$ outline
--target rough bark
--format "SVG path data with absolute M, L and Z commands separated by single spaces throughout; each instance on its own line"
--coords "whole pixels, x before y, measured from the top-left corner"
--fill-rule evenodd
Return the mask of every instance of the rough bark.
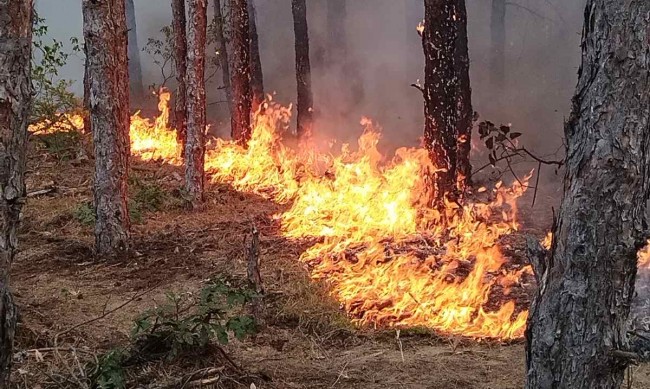
M 91 95 L 90 86 L 90 79 L 88 61 L 88 54 L 86 48 L 84 44 L 84 67 L 83 90 L 83 106 L 85 110 L 83 120 L 84 131 L 87 133 L 91 133 L 92 131 L 90 117 L 90 93 Z
M 457 177 L 456 179 L 459 191 L 463 191 L 470 183 L 469 181 L 472 169 L 470 160 L 471 144 L 471 139 L 474 115 L 471 98 L 472 94 L 470 82 L 470 63 L 468 46 L 467 25 L 467 13 L 465 0 L 456 0 L 456 18 L 458 26 L 458 32 L 455 53 L 455 67 L 458 73 L 457 100 Z
M 102 257 L 116 257 L 128 250 L 130 221 L 127 209 L 127 182 L 130 150 L 129 137 L 129 92 L 127 58 L 127 33 L 124 0 L 108 0 L 99 2 L 95 0 L 83 0 L 83 26 L 85 42 L 88 58 L 88 73 L 90 81 L 90 116 L 94 142 L 95 160 L 94 193 L 96 222 L 95 227 L 96 253 Z
M 10 269 L 18 244 L 16 231 L 19 223 L 21 210 L 26 196 L 25 184 L 27 129 L 29 113 L 32 98 L 31 73 L 32 22 L 33 12 L 32 0 L 0 0 L 0 181 L 0 223 L 2 227 L 0 238 L 0 388 L 8 387 L 13 351 L 13 342 L 17 317 L 17 309 L 14 303 L 9 289 L 10 277 Z
M 188 7 L 188 18 L 190 22 L 188 30 L 188 54 L 186 83 L 187 91 L 187 127 L 185 151 L 185 188 L 190 201 L 194 207 L 203 201 L 204 180 L 205 139 L 206 119 L 205 74 L 205 57 L 207 26 L 207 0 L 189 0 Z
M 527 388 L 570 388 L 579 389 L 618 388 L 623 380 L 625 370 L 630 361 L 621 355 L 628 350 L 627 323 L 636 274 L 637 251 L 645 242 L 645 210 L 649 192 L 650 138 L 650 2 L 643 0 L 620 1 L 604 0 L 590 0 L 586 8 L 582 47 L 582 63 L 571 115 L 566 125 L 567 153 L 564 194 L 548 262 L 542 275 L 537 298 L 531 310 L 527 333 Z
M 250 29 L 248 9 L 248 0 L 230 0 L 232 42 L 231 46 L 233 50 L 232 61 L 231 78 L 233 109 L 231 117 L 231 130 L 232 138 L 241 144 L 246 144 L 251 136 L 251 121 L 252 99 L 251 76 L 250 45 Z
M 145 95 L 144 91 L 141 66 L 139 44 L 138 46 L 136 17 L 134 4 L 134 0 L 125 0 L 126 21 L 128 30 L 128 60 L 129 82 L 131 97 L 131 101 L 135 99 L 142 99 Z
M 225 91 L 226 99 L 228 104 L 229 112 L 232 118 L 234 110 L 231 83 L 230 64 L 226 38 L 225 37 L 224 28 L 226 21 L 223 15 L 221 1 L 219 0 L 214 0 L 215 35 L 215 39 L 219 54 L 219 63 L 221 67 L 223 87 Z
M 506 15 L 506 0 L 492 0 L 491 23 L 491 38 L 490 61 L 490 73 L 492 77 L 492 84 L 496 87 L 503 87 L 505 83 L 505 57 L 506 35 L 505 21 Z
M 299 138 L 307 138 L 312 134 L 313 126 L 313 95 L 311 85 L 311 73 L 309 51 L 309 43 L 306 0 L 292 0 L 292 9 L 294 25 L 295 41 L 295 54 L 296 68 L 297 90 L 297 134 Z
M 425 26 L 422 39 L 425 58 L 425 67 L 424 102 L 425 119 L 424 142 L 436 170 L 433 174 L 433 205 L 437 207 L 444 206 L 444 196 L 455 197 L 456 188 L 457 130 L 456 126 L 458 118 L 456 97 L 458 89 L 458 73 L 455 68 L 456 44 L 458 32 L 458 24 L 455 20 L 455 6 L 456 0 L 425 0 Z
M 256 112 L 265 99 L 264 94 L 263 74 L 259 46 L 259 39 L 257 29 L 256 11 L 254 3 L 255 0 L 248 0 L 249 21 L 250 35 L 251 71 L 251 89 L 253 101 L 252 106 L 252 112 Z
M 185 0 L 172 0 L 172 25 L 174 45 L 173 51 L 176 71 L 177 89 L 175 99 L 175 123 L 178 139 L 181 143 L 184 155 L 184 150 L 187 127 L 187 119 L 186 115 L 187 105 L 187 90 L 185 81 L 187 76 L 187 48 Z

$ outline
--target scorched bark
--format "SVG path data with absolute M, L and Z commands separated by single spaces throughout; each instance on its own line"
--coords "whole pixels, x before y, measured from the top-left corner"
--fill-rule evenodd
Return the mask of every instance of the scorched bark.
M 190 22 L 188 30 L 188 56 L 186 84 L 187 92 L 187 110 L 186 114 L 187 122 L 185 153 L 185 186 L 190 202 L 195 206 L 203 200 L 204 180 L 205 141 L 206 119 L 205 72 L 205 58 L 207 23 L 207 0 L 189 0 L 188 13 Z
M 32 97 L 31 74 L 31 54 L 33 5 L 31 0 L 0 0 L 0 172 L 0 224 L 2 228 L 0 236 L 0 388 L 8 387 L 13 351 L 13 342 L 17 318 L 17 311 L 9 288 L 10 278 L 10 270 L 17 248 L 17 236 L 16 232 L 20 219 L 21 209 L 26 197 L 25 182 L 27 127 Z
M 540 282 L 538 295 L 532 308 L 527 331 L 527 388 L 611 389 L 619 387 L 630 361 L 624 352 L 628 350 L 628 317 L 636 275 L 637 251 L 646 242 L 645 210 L 649 192 L 650 136 L 650 1 L 589 0 L 586 8 L 582 47 L 582 63 L 571 115 L 566 125 L 567 154 L 564 195 L 548 260 L 531 262 L 544 264 L 535 269 Z
M 232 138 L 242 144 L 246 144 L 250 138 L 251 134 L 251 120 L 252 100 L 251 77 L 250 44 L 250 29 L 248 8 L 248 4 L 247 0 L 230 0 L 230 6 L 232 29 L 232 43 L 233 53 L 231 75 L 232 96 L 233 110 L 231 117 L 231 126 Z
M 172 0 L 172 16 L 173 14 L 172 26 L 174 42 L 174 59 L 176 71 L 177 89 L 175 97 L 175 123 L 179 140 L 184 153 L 184 148 L 186 136 L 187 123 L 186 110 L 187 110 L 186 97 L 187 93 L 185 80 L 187 76 L 187 49 L 186 26 L 185 0 Z
M 456 18 L 458 26 L 458 31 L 455 51 L 454 66 L 458 74 L 457 79 L 458 83 L 456 100 L 457 106 L 457 122 L 456 126 L 457 150 L 457 176 L 456 181 L 460 191 L 465 189 L 471 177 L 472 169 L 470 160 L 471 144 L 471 139 L 474 114 L 472 106 L 471 96 L 470 73 L 469 75 L 470 65 L 467 30 L 467 13 L 465 0 L 456 0 Z
M 295 41 L 295 54 L 296 68 L 297 90 L 297 134 L 299 138 L 310 137 L 313 127 L 313 97 L 311 85 L 311 73 L 309 51 L 309 43 L 306 2 L 305 0 L 292 0 L 292 9 L 294 25 Z
M 116 257 L 128 250 L 130 221 L 127 209 L 127 182 L 130 150 L 129 139 L 129 91 L 127 59 L 127 33 L 124 0 L 82 0 L 83 24 L 90 89 L 90 116 L 94 142 L 95 160 L 94 193 L 96 222 L 95 227 L 96 253 L 100 256 Z
M 256 112 L 258 108 L 264 101 L 264 91 L 263 74 L 259 49 L 259 39 L 257 29 L 256 11 L 254 1 L 256 0 L 248 0 L 248 4 L 250 32 L 251 71 L 251 88 L 253 100 L 252 107 L 252 111 Z
M 223 86 L 225 93 L 230 115 L 232 116 L 234 111 L 231 83 L 230 78 L 230 65 L 227 44 L 224 31 L 225 19 L 223 15 L 221 1 L 219 0 L 214 0 L 215 35 L 215 39 L 218 50 L 219 63 L 221 68 Z

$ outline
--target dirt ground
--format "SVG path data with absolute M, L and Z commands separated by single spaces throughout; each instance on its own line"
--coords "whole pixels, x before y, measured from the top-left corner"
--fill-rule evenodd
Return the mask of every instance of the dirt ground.
M 141 388 L 186 387 L 173 381 L 208 367 L 223 368 L 220 381 L 208 387 L 268 388 L 521 388 L 524 380 L 524 349 L 521 342 L 503 344 L 446 337 L 426 331 L 402 331 L 359 329 L 352 326 L 329 297 L 325 286 L 310 281 L 307 272 L 297 260 L 306 245 L 281 238 L 271 217 L 281 206 L 259 197 L 235 192 L 226 186 L 210 185 L 205 209 L 193 212 L 185 210 L 174 198 L 179 196 L 182 172 L 171 166 L 134 161 L 133 172 L 135 185 L 157 185 L 170 195 L 160 211 L 147 211 L 133 227 L 133 256 L 126 262 L 95 262 L 92 255 L 92 226 L 83 223 L 83 204 L 91 200 L 92 161 L 76 155 L 62 155 L 59 149 L 46 148 L 35 138 L 31 146 L 28 192 L 51 188 L 52 192 L 29 198 L 20 235 L 21 251 L 12 269 L 12 281 L 21 316 L 17 337 L 17 353 L 12 380 L 16 388 L 70 388 L 83 387 L 86 364 L 100 354 L 128 342 L 134 317 L 163 301 L 167 291 L 196 292 L 208 278 L 219 275 L 245 280 L 247 239 L 252 223 L 260 229 L 262 273 L 265 289 L 265 324 L 257 334 L 244 341 L 234 341 L 223 348 L 238 367 L 232 367 L 222 353 L 212 348 L 203 354 L 141 364 L 128 370 L 128 387 Z M 633 367 L 632 388 L 650 388 L 650 368 Z M 548 208 L 534 211 L 522 206 L 523 222 L 548 221 Z

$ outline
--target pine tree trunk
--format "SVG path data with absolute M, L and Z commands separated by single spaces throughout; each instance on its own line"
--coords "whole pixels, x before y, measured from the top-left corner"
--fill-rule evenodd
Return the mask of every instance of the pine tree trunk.
M 84 44 L 84 67 L 83 90 L 83 107 L 85 111 L 83 118 L 83 125 L 85 133 L 91 133 L 92 131 L 90 117 L 90 96 L 91 92 L 90 87 L 90 80 L 88 60 L 88 54 L 86 46 Z
M 232 61 L 233 68 L 231 72 L 231 79 L 233 108 L 233 112 L 231 116 L 231 128 L 232 138 L 241 144 L 246 144 L 251 136 L 251 121 L 252 99 L 251 76 L 250 43 L 250 29 L 248 9 L 248 0 L 230 0 L 231 21 L 232 25 L 232 45 L 233 50 Z
M 187 68 L 187 49 L 186 26 L 185 0 L 172 0 L 172 12 L 173 18 L 172 22 L 174 45 L 173 49 L 176 72 L 177 88 L 175 99 L 175 123 L 178 139 L 184 153 L 187 128 L 187 119 L 186 115 L 187 105 L 187 90 L 186 86 Z
M 221 1 L 219 0 L 214 0 L 215 35 L 215 39 L 219 54 L 219 63 L 221 67 L 223 87 L 225 91 L 226 98 L 228 105 L 230 115 L 232 116 L 234 112 L 234 107 L 232 94 L 229 55 L 224 30 L 224 26 L 226 26 L 226 21 L 223 15 Z
M 248 5 L 250 28 L 250 39 L 251 45 L 250 49 L 251 55 L 251 88 L 253 99 L 252 108 L 252 112 L 256 112 L 258 108 L 264 101 L 264 91 L 263 74 L 259 49 L 259 39 L 257 29 L 256 11 L 254 3 L 255 0 L 248 0 Z
M 0 191 L 3 195 L 0 204 L 0 224 L 2 228 L 0 239 L 0 388 L 8 387 L 13 353 L 13 342 L 17 318 L 17 310 L 9 289 L 10 279 L 10 270 L 17 247 L 17 229 L 26 195 L 24 176 L 26 168 L 27 127 L 32 97 L 31 71 L 32 29 L 33 6 L 31 0 L 0 0 L 0 168 Z
M 472 95 L 470 81 L 470 63 L 468 46 L 467 25 L 467 13 L 465 0 L 457 0 L 457 9 L 456 16 L 458 27 L 458 31 L 455 54 L 455 67 L 458 73 L 457 108 L 458 119 L 457 124 L 457 180 L 458 189 L 462 192 L 470 183 L 472 168 L 470 160 L 471 144 L 471 138 L 473 126 L 473 119 L 474 115 L 471 98 Z
M 312 135 L 313 125 L 313 97 L 311 85 L 311 73 L 309 51 L 309 43 L 306 2 L 305 0 L 292 0 L 292 10 L 294 23 L 295 43 L 296 76 L 297 80 L 297 134 L 299 138 L 307 138 Z
M 187 90 L 187 127 L 185 151 L 185 179 L 186 191 L 193 206 L 198 206 L 203 199 L 204 181 L 205 140 L 206 120 L 205 71 L 205 59 L 207 24 L 207 0 L 189 0 L 188 11 L 189 26 L 188 31 L 188 56 L 186 84 Z
M 128 59 L 129 81 L 131 97 L 131 102 L 142 99 L 145 95 L 144 91 L 141 66 L 139 44 L 138 46 L 136 17 L 134 4 L 134 0 L 125 0 L 126 14 L 126 20 L 128 31 Z
M 456 0 L 425 0 L 425 27 L 423 33 L 423 46 L 425 57 L 425 82 L 424 86 L 425 116 L 424 142 L 433 164 L 438 170 L 433 173 L 434 194 L 433 205 L 438 208 L 443 207 L 445 195 L 453 199 L 456 195 L 457 127 L 458 116 L 457 107 L 458 73 L 455 68 L 456 44 L 458 32 L 458 23 L 454 20 Z
M 506 35 L 505 19 L 506 17 L 506 0 L 492 0 L 491 27 L 491 38 L 490 61 L 490 71 L 492 78 L 492 83 L 494 87 L 502 88 L 505 83 L 505 57 Z
M 90 82 L 90 116 L 94 142 L 95 160 L 94 192 L 96 221 L 95 226 L 96 252 L 100 257 L 116 257 L 128 250 L 130 221 L 127 206 L 127 182 L 130 150 L 129 139 L 129 92 L 127 58 L 127 34 L 124 0 L 108 0 L 100 2 L 93 0 L 82 0 L 85 43 L 88 57 L 88 71 Z
M 650 1 L 589 0 L 586 8 L 582 47 L 582 64 L 571 115 L 566 125 L 567 156 L 564 186 L 565 191 L 548 260 L 536 266 L 535 272 L 540 281 L 538 295 L 532 307 L 527 332 L 527 388 L 611 389 L 620 387 L 629 361 L 619 353 L 628 349 L 628 316 L 634 289 L 638 249 L 646 242 L 645 212 L 650 182 L 650 76 Z

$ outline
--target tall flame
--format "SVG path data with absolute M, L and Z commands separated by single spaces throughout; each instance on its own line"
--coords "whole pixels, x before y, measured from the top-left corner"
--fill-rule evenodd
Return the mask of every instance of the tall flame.
M 526 310 L 517 310 L 514 301 L 499 301 L 497 308 L 490 298 L 497 284 L 505 297 L 526 270 L 506 270 L 507 260 L 498 247 L 499 238 L 517 229 L 516 200 L 525 190 L 525 183 L 507 187 L 500 184 L 490 193 L 492 201 L 465 205 L 449 204 L 444 216 L 426 206 L 430 188 L 425 177 L 433 168 L 423 148 L 400 148 L 391 159 L 384 156 L 376 149 L 381 135 L 366 118 L 362 122 L 366 129 L 359 139 L 356 152 L 344 144 L 339 152 L 320 152 L 308 142 L 295 149 L 283 145 L 282 136 L 288 125 L 291 110 L 268 100 L 262 112 L 255 115 L 252 137 L 245 148 L 232 141 L 217 139 L 212 141 L 206 154 L 206 171 L 212 182 L 228 183 L 238 190 L 257 194 L 288 205 L 289 210 L 274 216 L 281 222 L 281 234 L 290 239 L 315 238 L 316 243 L 301 255 L 300 260 L 307 265 L 313 278 L 323 280 L 329 285 L 332 294 L 357 324 L 392 327 L 425 326 L 447 333 L 482 338 L 514 339 L 522 336 L 527 314 Z M 175 131 L 168 126 L 168 93 L 161 93 L 159 107 L 161 114 L 153 123 L 137 114 L 133 117 L 130 134 L 132 153 L 145 160 L 160 160 L 174 164 L 182 163 Z

